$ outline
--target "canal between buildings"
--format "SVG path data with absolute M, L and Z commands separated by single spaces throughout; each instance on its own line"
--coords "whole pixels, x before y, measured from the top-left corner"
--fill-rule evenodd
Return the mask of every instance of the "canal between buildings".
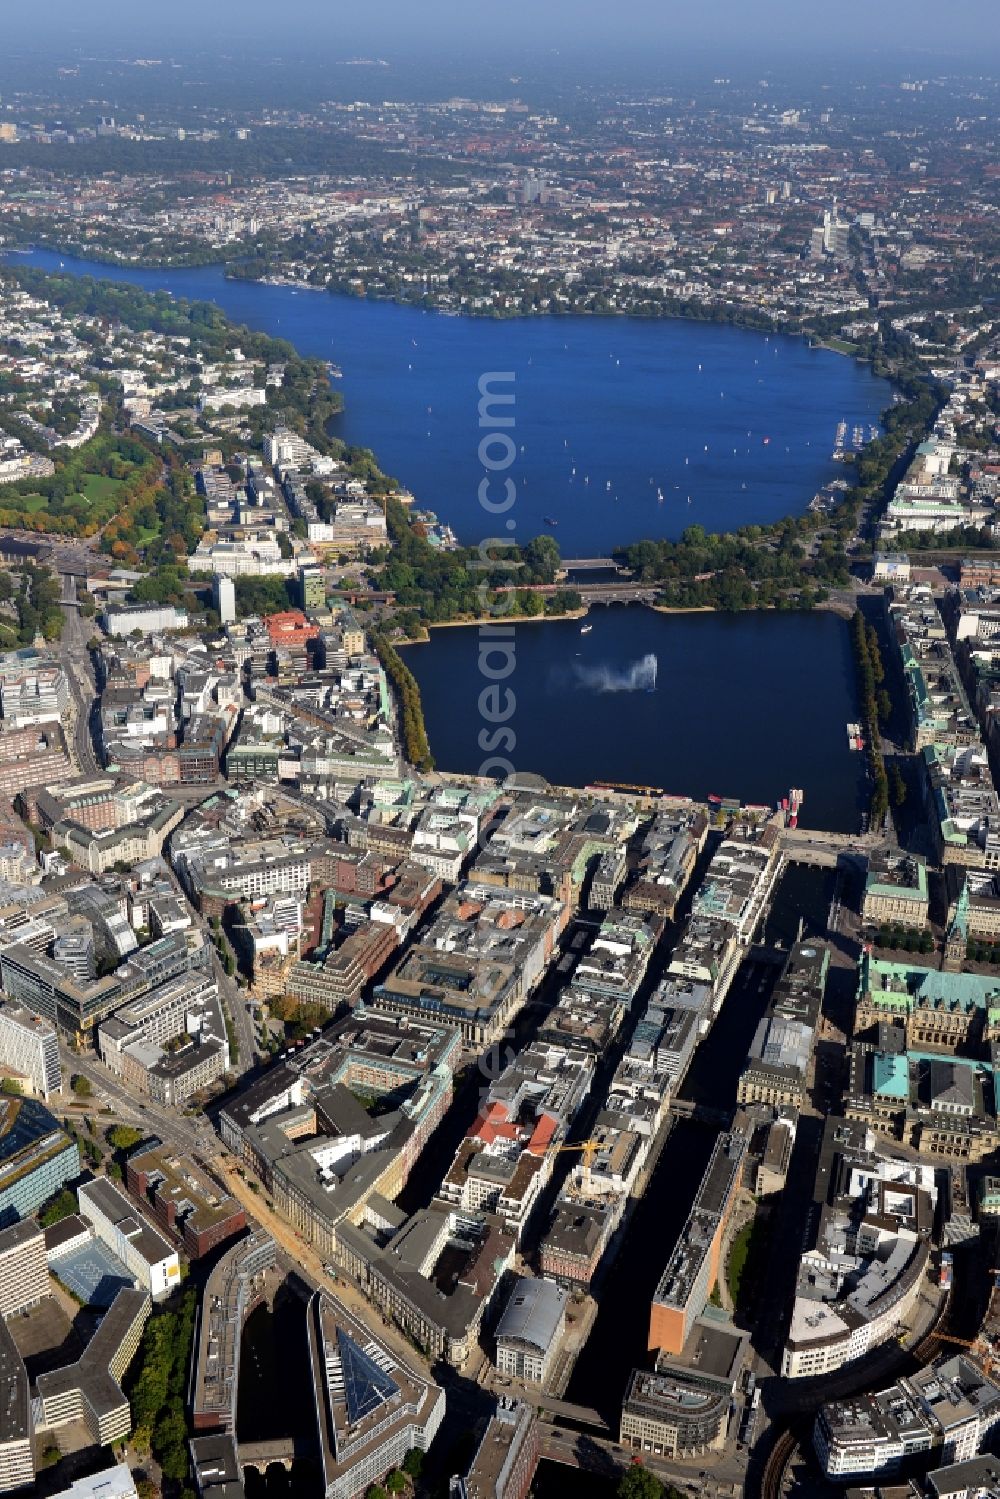
M 616 1434 L 623 1394 L 632 1368 L 647 1364 L 648 1307 L 671 1249 L 690 1208 L 719 1130 L 691 1121 L 677 1121 L 668 1134 L 646 1190 L 628 1224 L 617 1253 L 598 1283 L 598 1314 L 565 1393 L 568 1400 L 598 1410 Z M 241 1350 L 237 1430 L 239 1440 L 268 1440 L 297 1435 L 312 1443 L 315 1433 L 303 1302 L 288 1290 L 278 1294 L 273 1311 L 263 1306 L 254 1311 L 245 1325 Z M 780 968 L 748 958 L 740 969 L 713 1028 L 695 1054 L 680 1096 L 721 1107 L 734 1103 L 738 1077 Z M 834 883 L 834 872 L 796 865 L 785 873 L 776 890 L 764 937 L 787 947 L 795 940 L 801 919 L 804 934 L 823 935 Z M 457 1101 L 425 1155 L 435 1157 L 435 1170 L 416 1168 L 400 1201 L 410 1212 L 430 1199 L 441 1169 L 475 1112 L 478 1091 L 472 1086 L 467 1097 Z M 290 1474 L 278 1467 L 248 1474 L 248 1499 L 307 1499 L 320 1490 L 316 1464 L 296 1462 Z M 567 1470 L 546 1461 L 539 1468 L 535 1491 L 546 1496 L 564 1493 Z M 598 1499 L 611 1494 L 614 1488 L 596 1474 L 573 1474 L 574 1491 Z
M 598 1410 L 617 1434 L 622 1400 L 631 1369 L 648 1364 L 647 1341 L 650 1304 L 660 1276 L 689 1211 L 718 1133 L 718 1128 L 682 1119 L 672 1126 L 643 1197 L 639 1201 L 617 1255 L 601 1279 L 597 1295 L 598 1312 L 591 1334 L 576 1364 L 565 1396 L 569 1401 Z M 780 968 L 748 958 L 741 966 L 710 1033 L 697 1050 L 680 1093 L 680 1097 L 722 1108 L 734 1104 L 738 1080 L 757 1026 Z M 796 866 L 785 874 L 776 891 L 766 936 L 787 946 L 796 938 L 800 917 L 805 934 L 823 935 L 834 881 L 833 872 Z
M 316 1445 L 316 1420 L 307 1343 L 305 1302 L 283 1286 L 276 1296 L 273 1310 L 262 1304 L 246 1319 L 241 1342 L 237 1413 L 237 1439 L 255 1443 L 295 1436 L 310 1446 Z M 290 1473 L 274 1464 L 264 1472 L 247 1470 L 247 1499 L 313 1499 L 323 1491 L 318 1459 L 314 1462 L 296 1461 Z

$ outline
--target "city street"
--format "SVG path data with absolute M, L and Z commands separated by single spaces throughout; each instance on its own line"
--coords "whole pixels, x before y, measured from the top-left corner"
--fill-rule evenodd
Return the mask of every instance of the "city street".
M 61 1042 L 59 1051 L 66 1076 L 80 1075 L 87 1078 L 93 1086 L 95 1098 L 112 1106 L 117 1116 L 183 1151 L 194 1152 L 207 1159 L 213 1157 L 218 1146 L 217 1138 L 208 1119 L 202 1115 L 189 1119 L 176 1111 L 157 1104 L 149 1099 L 139 1100 L 110 1071 L 101 1061 L 91 1055 L 80 1055 Z
M 391 1322 L 382 1316 L 349 1280 L 339 1272 L 334 1282 L 326 1271 L 321 1256 L 292 1227 L 269 1206 L 262 1189 L 250 1185 L 248 1179 L 225 1149 L 221 1147 L 213 1162 L 213 1169 L 243 1207 L 248 1217 L 269 1233 L 286 1256 L 285 1268 L 319 1287 L 324 1287 L 341 1300 L 361 1322 L 372 1330 L 373 1336 L 391 1346 L 400 1357 L 429 1375 L 425 1362 L 412 1344 L 399 1333 Z
M 701 1453 L 685 1463 L 674 1462 L 648 1453 L 641 1454 L 641 1463 L 663 1480 L 676 1488 L 703 1495 L 707 1499 L 738 1494 L 742 1491 L 746 1476 L 746 1454 L 727 1451 L 723 1453 Z M 612 1439 L 559 1427 L 543 1417 L 541 1428 L 542 1455 L 550 1460 L 586 1470 L 611 1476 L 632 1464 L 635 1455 Z
M 62 604 L 65 620 L 61 644 L 61 657 L 65 665 L 73 700 L 73 750 L 80 772 L 85 775 L 97 774 L 102 768 L 95 749 L 93 720 L 96 709 L 95 684 L 87 644 L 89 637 L 77 603 L 77 581 L 74 574 L 62 574 Z M 241 1076 L 253 1068 L 258 1057 L 255 1025 L 247 1007 L 246 995 L 227 973 L 212 945 L 213 969 L 225 1010 L 233 1024 L 238 1046 L 238 1056 L 233 1059 L 233 1071 Z M 196 806 L 208 798 L 216 787 L 201 784 L 190 786 L 170 786 L 165 790 L 171 798 L 189 806 Z M 178 884 L 178 891 L 211 945 L 211 934 L 207 924 L 191 906 Z
M 64 664 L 73 700 L 73 722 L 72 747 L 81 774 L 93 774 L 100 769 L 92 734 L 92 718 L 95 708 L 95 685 L 87 646 L 88 634 L 77 603 L 76 578 L 71 574 L 62 574 L 62 605 L 64 613 L 64 626 L 60 644 L 60 657 Z

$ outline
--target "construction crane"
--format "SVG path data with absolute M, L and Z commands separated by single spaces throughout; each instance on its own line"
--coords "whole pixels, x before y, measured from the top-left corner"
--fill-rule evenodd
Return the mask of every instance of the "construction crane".
M 535 1154 L 556 1154 L 570 1152 L 579 1152 L 583 1154 L 585 1167 L 589 1170 L 592 1165 L 594 1156 L 602 1147 L 603 1142 L 595 1139 L 589 1139 L 581 1142 L 564 1143 L 533 1152 Z
M 995 1364 L 995 1359 L 988 1347 L 984 1347 L 984 1340 L 981 1335 L 972 1341 L 952 1334 L 935 1332 L 931 1335 L 939 1342 L 960 1346 L 974 1352 L 988 1375 L 992 1374 Z

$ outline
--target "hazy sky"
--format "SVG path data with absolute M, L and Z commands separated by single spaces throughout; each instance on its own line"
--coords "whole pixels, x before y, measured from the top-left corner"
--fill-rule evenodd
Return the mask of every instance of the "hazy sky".
M 10 40 L 28 40 L 48 46 L 164 45 L 173 48 L 212 45 L 225 35 L 231 42 L 270 43 L 280 52 L 298 51 L 320 42 L 342 53 L 357 49 L 390 55 L 401 48 L 463 50 L 476 45 L 529 51 L 561 44 L 571 50 L 616 44 L 622 49 L 700 44 L 726 53 L 750 43 L 755 52 L 805 50 L 817 53 L 895 49 L 927 51 L 930 58 L 966 51 L 996 57 L 1000 49 L 1000 22 L 996 0 L 841 0 L 830 6 L 802 0 L 137 0 L 48 0 L 36 5 L 0 0 L 0 30 Z

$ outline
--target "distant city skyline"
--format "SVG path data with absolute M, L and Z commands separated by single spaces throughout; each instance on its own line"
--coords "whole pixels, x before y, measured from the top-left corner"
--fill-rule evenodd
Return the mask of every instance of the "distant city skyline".
M 277 53 L 293 51 L 311 38 L 341 53 L 355 49 L 398 58 L 400 47 L 437 51 L 481 45 L 512 51 L 559 47 L 574 51 L 611 46 L 625 53 L 632 48 L 711 46 L 723 58 L 747 44 L 764 52 L 812 51 L 826 55 L 891 48 L 903 53 L 927 49 L 935 59 L 973 51 L 980 57 L 1000 52 L 1000 35 L 990 0 L 952 0 L 943 28 L 941 8 L 930 0 L 890 0 L 876 8 L 862 0 L 842 0 L 836 11 L 803 9 L 795 0 L 756 0 L 749 6 L 733 0 L 709 0 L 694 9 L 666 0 L 621 0 L 613 9 L 595 0 L 508 0 L 503 5 L 469 5 L 466 0 L 423 0 L 418 7 L 406 0 L 385 0 L 373 7 L 359 10 L 317 0 L 287 0 L 278 12 L 269 0 L 215 0 L 208 6 L 198 0 L 180 0 L 151 12 L 119 0 L 95 0 L 82 11 L 75 0 L 52 0 L 43 10 L 20 9 L 3 17 L 7 42 L 41 44 L 47 48 L 160 42 L 178 50 L 197 50 L 226 38 L 236 45 L 269 44 Z

